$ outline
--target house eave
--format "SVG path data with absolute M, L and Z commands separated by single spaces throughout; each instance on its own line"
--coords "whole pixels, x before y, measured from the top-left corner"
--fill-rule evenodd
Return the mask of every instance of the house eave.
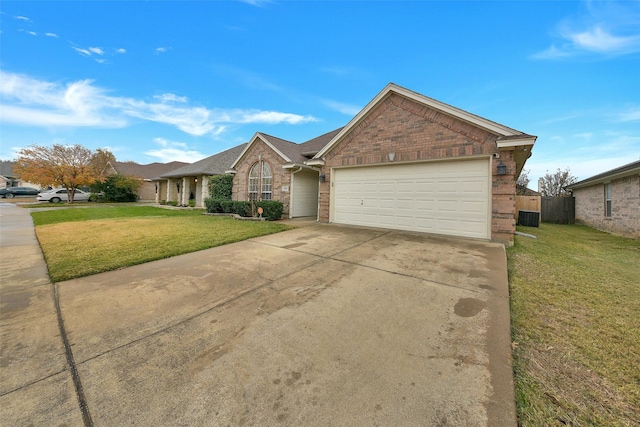
M 289 170 L 301 168 L 307 170 L 312 170 L 318 173 L 318 169 L 310 166 L 306 164 L 294 163 L 287 163 L 281 166 L 283 167 L 281 168 Z
M 458 119 L 479 127 L 499 136 L 504 137 L 526 135 L 521 132 L 463 110 L 457 108 L 399 86 L 393 83 L 389 83 L 383 90 L 360 111 L 345 127 L 314 156 L 314 159 L 322 158 L 328 152 L 358 123 L 386 97 L 392 92 L 404 97 L 410 99 Z
M 319 167 L 324 166 L 325 162 L 323 159 L 311 159 L 305 162 L 305 164 L 309 166 L 314 166 Z
M 614 180 L 630 176 L 640 175 L 640 161 L 636 161 L 618 168 L 602 173 L 578 182 L 565 187 L 569 190 L 579 189 L 595 185 L 607 183 Z

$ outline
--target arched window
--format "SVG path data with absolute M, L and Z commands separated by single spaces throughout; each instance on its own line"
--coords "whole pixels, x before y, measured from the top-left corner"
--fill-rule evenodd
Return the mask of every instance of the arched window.
M 249 200 L 272 200 L 272 190 L 273 178 L 270 166 L 265 161 L 259 161 L 254 164 L 249 171 L 248 182 L 248 196 Z

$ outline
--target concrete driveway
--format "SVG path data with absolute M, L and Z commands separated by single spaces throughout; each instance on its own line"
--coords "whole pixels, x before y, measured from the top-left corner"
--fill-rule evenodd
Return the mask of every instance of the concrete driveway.
M 510 354 L 508 287 L 504 246 L 495 244 L 394 231 L 326 225 L 313 225 L 282 233 L 54 285 L 35 277 L 30 267 L 2 277 L 0 393 L 0 425 L 161 425 L 254 426 L 277 425 L 331 426 L 493 426 L 516 425 Z M 8 244 L 3 234 L 3 260 Z M 5 273 L 11 269 L 6 263 L 1 265 Z

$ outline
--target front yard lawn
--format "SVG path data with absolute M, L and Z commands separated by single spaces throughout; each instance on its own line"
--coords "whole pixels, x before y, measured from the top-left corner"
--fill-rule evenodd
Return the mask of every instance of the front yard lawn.
M 202 215 L 202 211 L 192 210 L 171 210 L 153 207 L 122 206 L 118 207 L 75 208 L 32 212 L 38 238 L 46 259 L 51 280 L 57 282 L 196 251 L 286 230 L 288 226 L 273 222 L 239 221 L 226 217 Z
M 640 426 L 640 241 L 618 237 L 583 226 L 542 224 L 540 228 L 519 227 L 520 231 L 536 235 L 538 240 L 516 236 L 515 245 L 508 250 L 514 365 L 518 414 L 522 426 Z

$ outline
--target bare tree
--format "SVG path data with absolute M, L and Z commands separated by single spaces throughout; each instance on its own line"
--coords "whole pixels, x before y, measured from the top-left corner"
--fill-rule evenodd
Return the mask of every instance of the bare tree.
M 108 160 L 114 159 L 113 155 L 107 150 L 98 149 L 94 152 L 78 144 L 71 146 L 56 144 L 51 147 L 33 145 L 19 151 L 14 170 L 22 179 L 45 186 L 63 186 L 67 191 L 68 203 L 72 203 L 74 198 L 75 190 L 79 187 L 92 184 L 100 178 L 100 173 Z
M 570 170 L 567 166 L 566 170 L 562 171 L 558 168 L 556 172 L 551 174 L 547 171 L 544 177 L 540 178 L 539 183 L 539 191 L 544 196 L 566 196 L 571 194 L 566 189 L 566 187 L 576 182 L 577 178 L 570 173 Z
M 530 171 L 526 170 L 528 171 L 522 170 L 516 182 L 516 194 L 519 195 L 523 195 L 528 187 L 530 180 L 528 175 Z

